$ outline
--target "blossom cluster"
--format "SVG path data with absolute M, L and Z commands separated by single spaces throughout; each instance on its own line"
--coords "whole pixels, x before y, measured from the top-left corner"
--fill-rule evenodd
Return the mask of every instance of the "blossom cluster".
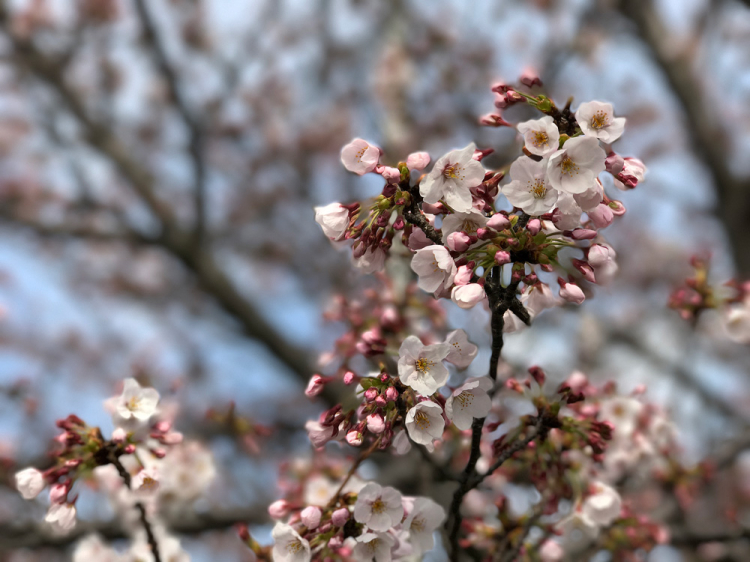
M 684 285 L 674 290 L 670 296 L 669 306 L 677 311 L 682 318 L 695 324 L 702 313 L 709 310 L 715 310 L 719 312 L 722 325 L 725 333 L 728 338 L 735 342 L 746 345 L 750 344 L 750 281 L 740 282 L 733 280 L 725 283 L 721 286 L 712 285 L 710 274 L 710 261 L 707 257 L 694 256 L 690 262 L 693 269 L 693 275 L 685 280 Z
M 161 559 L 177 562 L 190 560 L 177 539 L 168 534 L 157 514 L 170 502 L 189 502 L 200 496 L 216 475 L 211 455 L 195 442 L 184 441 L 182 434 L 173 429 L 169 408 L 161 408 L 159 394 L 154 388 L 142 387 L 133 377 L 124 381 L 121 393 L 105 401 L 104 407 L 111 415 L 114 428 L 109 439 L 105 439 L 99 428 L 89 426 L 77 416 L 71 415 L 56 423 L 63 432 L 55 438 L 59 449 L 54 452 L 55 466 L 43 471 L 30 467 L 19 471 L 15 477 L 17 489 L 25 499 L 32 500 L 49 486 L 49 506 L 45 519 L 54 533 L 65 534 L 76 526 L 78 494 L 73 492 L 91 481 L 106 494 L 114 509 L 134 538 L 127 552 L 119 552 L 109 546 L 97 535 L 86 536 L 77 546 L 73 555 L 74 562 L 122 562 L 155 560 L 153 541 L 157 543 Z

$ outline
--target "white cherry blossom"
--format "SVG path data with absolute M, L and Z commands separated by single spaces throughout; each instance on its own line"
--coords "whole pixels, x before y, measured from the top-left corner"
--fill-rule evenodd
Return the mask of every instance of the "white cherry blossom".
M 311 559 L 311 550 L 308 541 L 303 538 L 290 526 L 279 521 L 274 527 L 272 531 L 272 536 L 274 541 L 273 554 L 273 560 L 276 562 L 309 562 Z
M 525 148 L 533 154 L 540 156 L 546 156 L 556 151 L 559 147 L 559 131 L 551 116 L 546 116 L 540 119 L 525 121 L 517 125 L 517 130 L 523 135 Z
M 404 514 L 401 494 L 395 489 L 391 487 L 383 487 L 372 481 L 359 491 L 353 512 L 356 521 L 365 525 L 371 530 L 384 532 L 400 523 Z
M 478 347 L 469 341 L 466 332 L 460 328 L 449 333 L 446 338 L 446 343 L 450 344 L 451 348 L 449 353 L 445 360 L 451 363 L 460 369 L 464 369 L 468 367 L 477 355 Z
M 467 379 L 466 383 L 455 390 L 446 402 L 445 409 L 446 415 L 458 429 L 465 430 L 470 428 L 474 418 L 484 418 L 489 412 L 491 408 L 491 400 L 488 393 L 492 388 L 493 384 L 489 377 Z
M 349 211 L 339 203 L 335 202 L 325 206 L 318 206 L 314 208 L 315 214 L 315 220 L 321 227 L 325 235 L 332 240 L 337 241 L 343 238 L 349 225 Z
M 583 514 L 595 524 L 601 526 L 608 526 L 619 517 L 622 505 L 622 501 L 618 492 L 613 488 L 601 482 L 595 482 L 593 486 L 596 492 L 587 497 L 583 504 L 582 508 Z
M 380 152 L 379 148 L 360 138 L 356 138 L 343 147 L 341 151 L 341 162 L 348 171 L 361 175 L 371 172 L 377 167 L 380 156 Z
M 588 251 L 588 262 L 594 270 L 597 284 L 607 284 L 612 280 L 618 271 L 619 267 L 616 261 L 616 254 L 613 248 L 607 245 L 601 244 L 593 244 Z
M 50 524 L 54 531 L 61 533 L 67 533 L 75 527 L 76 523 L 76 509 L 74 505 L 66 503 L 57 503 L 50 506 L 45 517 L 45 521 Z
M 484 179 L 485 171 L 481 163 L 473 158 L 476 147 L 473 142 L 463 149 L 451 151 L 439 159 L 435 164 L 431 172 L 424 177 L 420 184 L 420 193 L 427 203 L 434 204 L 443 199 L 447 205 L 457 212 L 469 212 L 472 208 L 472 196 L 469 188 L 478 186 Z
M 354 265 L 364 273 L 369 274 L 375 273 L 383 270 L 385 265 L 386 255 L 385 251 L 378 247 L 375 248 L 369 247 L 361 257 L 354 259 Z
M 575 511 L 555 525 L 562 534 L 562 539 L 565 549 L 570 552 L 577 552 L 583 549 L 590 544 L 593 539 L 599 534 L 598 526 L 580 511 Z
M 87 536 L 78 543 L 72 555 L 72 562 L 118 562 L 122 560 L 119 554 L 113 549 L 106 545 L 99 535 L 93 534 Z
M 413 499 L 413 503 L 403 524 L 403 529 L 409 533 L 409 540 L 413 548 L 412 554 L 416 556 L 431 550 L 434 546 L 434 531 L 444 522 L 446 515 L 445 510 L 438 504 L 429 498 L 423 497 Z
M 526 156 L 521 156 L 512 163 L 510 169 L 511 182 L 502 188 L 502 192 L 511 204 L 532 216 L 537 216 L 549 212 L 554 207 L 558 197 L 558 191 L 552 188 L 547 176 L 548 162 L 547 158 L 537 162 Z
M 431 245 L 416 251 L 411 262 L 411 268 L 419 276 L 418 283 L 419 288 L 427 292 L 435 292 L 440 290 L 449 288 L 453 282 L 456 272 L 456 265 L 448 250 L 444 247 L 440 245 Z
M 644 406 L 640 401 L 632 397 L 622 396 L 605 399 L 600 404 L 599 420 L 608 421 L 614 425 L 615 429 L 613 433 L 613 438 L 618 441 L 625 440 L 629 440 L 637 427 L 639 418 Z
M 483 213 L 473 210 L 467 213 L 462 213 L 458 212 L 446 216 L 443 220 L 441 228 L 443 241 L 446 242 L 449 235 L 456 232 L 463 232 L 470 235 L 475 235 L 478 228 L 486 227 L 488 219 Z
M 435 392 L 446 383 L 449 376 L 448 370 L 442 362 L 450 354 L 451 346 L 447 343 L 442 343 L 425 346 L 417 336 L 408 336 L 399 348 L 398 371 L 401 382 L 409 386 L 421 394 L 428 396 Z
M 598 101 L 581 103 L 575 114 L 578 123 L 584 135 L 598 139 L 608 144 L 613 142 L 619 138 L 624 131 L 626 120 L 625 118 L 615 118 L 612 104 Z
M 486 294 L 484 288 L 479 283 L 470 283 L 468 284 L 454 287 L 451 292 L 451 300 L 460 307 L 464 309 L 469 309 L 486 299 Z
M 729 338 L 738 343 L 743 344 L 750 344 L 750 297 L 747 297 L 744 302 L 732 304 L 726 308 L 723 313 L 722 320 L 723 325 Z
M 556 190 L 572 194 L 582 193 L 590 189 L 598 176 L 605 168 L 605 161 L 606 155 L 596 139 L 590 137 L 582 136 L 568 139 L 561 149 L 550 156 L 548 164 L 548 182 Z
M 116 412 L 119 417 L 125 420 L 129 420 L 133 419 L 141 422 L 145 422 L 156 413 L 159 398 L 159 394 L 154 388 L 142 388 L 134 378 L 129 378 L 124 381 L 122 394 L 117 398 L 116 405 Z
M 621 176 L 629 176 L 635 179 L 639 184 L 644 181 L 647 170 L 646 165 L 640 160 L 636 158 L 626 157 L 624 160 L 623 168 L 621 172 Z M 615 177 L 614 180 L 614 186 L 618 189 L 624 191 L 631 189 Z
M 30 500 L 38 496 L 39 494 L 46 486 L 43 474 L 38 470 L 32 467 L 28 467 L 20 471 L 15 474 L 15 480 L 16 488 L 24 499 Z
M 394 538 L 388 534 L 384 533 L 378 533 L 366 532 L 356 538 L 356 544 L 353 549 L 352 554 L 355 560 L 359 562 L 391 562 L 392 558 L 392 550 L 396 542 Z
M 410 437 L 416 443 L 425 445 L 429 451 L 433 449 L 433 440 L 441 438 L 445 427 L 442 408 L 434 402 L 425 401 L 419 403 L 408 411 L 405 422 L 406 427 Z

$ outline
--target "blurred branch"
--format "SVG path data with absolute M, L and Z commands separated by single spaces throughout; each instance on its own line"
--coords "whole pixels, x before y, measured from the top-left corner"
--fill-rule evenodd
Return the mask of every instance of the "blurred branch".
M 98 523 L 79 522 L 69 534 L 62 536 L 52 533 L 48 525 L 27 525 L 19 526 L 11 523 L 0 525 L 0 552 L 23 548 L 34 549 L 48 547 L 62 548 L 74 543 L 88 534 L 96 533 L 108 540 L 124 539 L 130 536 L 123 527 L 114 522 Z M 196 535 L 211 531 L 228 529 L 237 523 L 260 524 L 269 523 L 265 506 L 259 505 L 247 508 L 203 514 L 197 514 L 176 518 L 168 518 L 162 521 L 172 532 L 183 535 Z
M 653 58 L 664 74 L 685 115 L 687 129 L 695 152 L 711 174 L 719 200 L 718 216 L 723 222 L 731 240 L 735 264 L 739 275 L 743 277 L 750 277 L 750 255 L 745 246 L 750 237 L 750 223 L 747 219 L 750 214 L 750 178 L 734 177 L 728 165 L 728 148 L 725 141 L 728 137 L 709 111 L 700 81 L 695 76 L 691 52 L 686 49 L 675 51 L 669 40 L 669 32 L 657 14 L 651 0 L 619 0 L 619 11 L 633 22 L 640 37 L 649 48 Z M 750 0 L 744 0 L 746 4 L 750 4 Z
M 195 225 L 194 235 L 196 244 L 200 244 L 203 239 L 205 231 L 206 209 L 206 168 L 204 156 L 204 142 L 201 124 L 194 118 L 180 89 L 177 74 L 167 56 L 164 46 L 160 40 L 156 26 L 143 0 L 136 0 L 135 4 L 139 18 L 143 27 L 145 41 L 150 48 L 149 52 L 153 57 L 166 83 L 172 100 L 188 130 L 189 138 L 189 150 L 193 164 L 194 179 Z
M 113 163 L 115 167 L 131 185 L 160 223 L 161 233 L 153 238 L 192 271 L 202 288 L 214 298 L 226 312 L 239 321 L 247 335 L 261 342 L 302 381 L 306 382 L 312 371 L 305 352 L 289 343 L 276 329 L 263 318 L 253 303 L 244 296 L 218 264 L 213 253 L 205 245 L 195 246 L 193 235 L 181 226 L 167 204 L 158 197 L 154 177 L 133 158 L 110 129 L 89 116 L 79 95 L 68 86 L 64 78 L 65 68 L 51 57 L 43 53 L 30 41 L 13 35 L 10 18 L 5 1 L 0 1 L 0 23 L 13 48 L 17 64 L 28 70 L 57 93 L 69 111 L 81 125 L 86 142 Z

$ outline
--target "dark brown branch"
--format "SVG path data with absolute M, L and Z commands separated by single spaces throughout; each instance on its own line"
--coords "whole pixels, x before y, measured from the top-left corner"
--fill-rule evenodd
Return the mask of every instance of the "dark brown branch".
M 145 41 L 166 83 L 170 96 L 188 131 L 189 137 L 189 150 L 193 165 L 194 183 L 195 219 L 194 235 L 197 245 L 202 242 L 206 225 L 206 166 L 204 156 L 204 141 L 203 128 L 200 122 L 193 116 L 181 91 L 177 74 L 169 60 L 154 22 L 143 0 L 136 0 L 135 4 L 137 13 L 143 28 Z
M 734 260 L 739 274 L 743 277 L 750 277 L 750 252 L 745 248 L 750 236 L 750 223 L 747 219 L 750 214 L 750 177 L 736 177 L 731 171 L 728 164 L 729 148 L 726 141 L 729 137 L 717 120 L 717 116 L 709 114 L 710 107 L 693 67 L 694 61 L 688 49 L 675 53 L 667 30 L 655 9 L 651 0 L 619 0 L 619 10 L 635 24 L 638 35 L 650 49 L 654 61 L 662 71 L 685 115 L 685 127 L 697 156 L 702 160 L 712 177 L 719 200 L 718 214 L 729 234 L 732 244 Z M 744 0 L 745 4 L 750 4 L 750 0 Z
M 142 525 L 146 533 L 148 543 L 151 549 L 155 562 L 161 562 L 161 557 L 158 544 L 150 522 L 147 516 L 145 507 L 142 502 L 138 501 L 135 506 L 139 513 L 139 517 Z M 129 472 L 124 467 L 117 456 L 114 452 L 110 452 L 108 458 L 109 462 L 113 465 L 129 490 L 132 490 L 132 480 Z
M 261 315 L 252 302 L 243 295 L 223 270 L 219 267 L 213 254 L 205 245 L 195 247 L 193 234 L 181 226 L 168 205 L 158 197 L 155 178 L 135 160 L 108 127 L 90 117 L 79 95 L 69 87 L 64 78 L 64 69 L 54 60 L 40 51 L 31 41 L 13 35 L 6 3 L 0 0 L 0 23 L 13 48 L 17 64 L 24 67 L 58 94 L 64 105 L 80 124 L 85 141 L 93 148 L 109 160 L 128 182 L 159 222 L 162 231 L 153 237 L 159 244 L 185 264 L 206 292 L 215 298 L 226 312 L 240 322 L 248 336 L 261 342 L 302 381 L 307 381 L 311 372 L 306 353 L 292 345 L 268 322 Z M 323 396 L 330 402 L 333 398 L 328 390 Z

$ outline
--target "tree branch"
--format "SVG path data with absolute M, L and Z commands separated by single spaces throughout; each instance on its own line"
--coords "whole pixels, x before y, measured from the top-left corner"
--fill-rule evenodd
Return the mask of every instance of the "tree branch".
M 750 277 L 750 253 L 745 249 L 750 236 L 750 223 L 747 219 L 750 214 L 750 177 L 740 178 L 734 176 L 728 165 L 726 134 L 716 117 L 709 115 L 703 89 L 693 70 L 693 60 L 686 50 L 675 54 L 669 43 L 669 33 L 653 7 L 651 0 L 620 0 L 619 9 L 635 26 L 638 34 L 650 50 L 653 59 L 666 78 L 686 117 L 686 128 L 696 155 L 702 160 L 712 177 L 719 200 L 718 216 L 723 222 L 730 236 L 736 268 L 742 277 Z M 750 0 L 743 0 L 746 4 L 750 4 Z
M 149 50 L 166 82 L 171 98 L 188 131 L 189 137 L 189 150 L 193 164 L 194 184 L 195 224 L 194 230 L 195 243 L 200 244 L 204 237 L 206 214 L 206 166 L 204 156 L 204 141 L 203 128 L 199 121 L 193 116 L 180 89 L 178 76 L 167 56 L 164 46 L 160 40 L 156 26 L 143 0 L 135 0 L 137 13 L 143 28 L 145 41 L 150 48 Z
M 248 336 L 263 343 L 280 362 L 288 367 L 301 381 L 306 382 L 310 376 L 311 368 L 305 353 L 285 340 L 281 334 L 263 318 L 256 308 L 237 288 L 223 270 L 219 267 L 213 254 L 205 245 L 195 246 L 193 235 L 181 226 L 167 204 L 158 197 L 154 177 L 129 155 L 128 151 L 110 129 L 89 116 L 80 97 L 65 83 L 64 70 L 57 62 L 38 50 L 31 41 L 12 35 L 10 18 L 5 1 L 0 0 L 0 23 L 13 48 L 17 63 L 23 66 L 58 94 L 65 106 L 81 125 L 85 141 L 97 151 L 112 162 L 116 168 L 129 183 L 160 223 L 161 233 L 152 238 L 190 269 L 199 283 L 218 303 L 225 311 L 239 322 Z M 328 388 L 323 395 L 329 402 L 333 399 Z

